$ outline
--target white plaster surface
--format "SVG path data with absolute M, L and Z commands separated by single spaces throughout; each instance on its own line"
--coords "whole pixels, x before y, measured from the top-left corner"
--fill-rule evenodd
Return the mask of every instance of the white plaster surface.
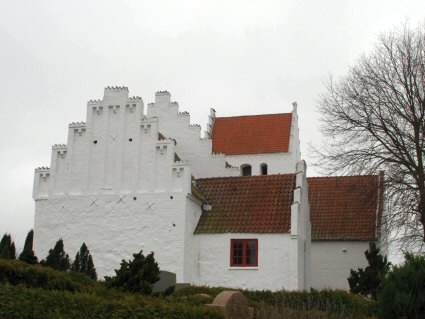
M 178 103 L 170 101 L 171 95 L 167 92 L 157 92 L 155 103 L 148 104 L 147 117 L 156 117 L 159 121 L 159 131 L 166 136 L 175 139 L 177 143 L 176 150 L 179 155 L 190 162 L 192 174 L 197 178 L 202 178 L 222 176 L 239 176 L 240 173 L 238 168 L 226 168 L 226 157 L 222 154 L 212 154 L 212 139 L 200 139 L 201 127 L 198 125 L 190 125 L 190 115 L 187 113 L 179 113 L 179 107 Z
M 349 287 L 347 279 L 350 274 L 350 269 L 364 268 L 368 265 L 364 253 L 369 247 L 369 243 L 361 241 L 312 241 L 311 262 L 311 273 L 312 287 L 318 289 L 332 288 L 333 289 L 344 289 L 348 291 Z
M 194 237 L 194 233 L 199 219 L 201 215 L 201 206 L 202 202 L 198 199 L 190 195 L 188 197 L 188 204 L 186 207 L 186 213 L 185 236 L 184 259 L 184 283 L 193 283 L 196 277 L 195 278 L 196 271 L 197 250 L 199 247 Z
M 185 216 L 184 212 L 187 200 L 186 194 L 178 193 L 163 193 L 139 194 L 132 194 L 61 197 L 54 197 L 47 200 L 40 200 L 36 202 L 35 234 L 35 253 L 40 258 L 45 258 L 48 252 L 60 237 L 64 240 L 65 249 L 73 259 L 82 243 L 86 243 L 93 257 L 96 268 L 100 277 L 113 274 L 113 270 L 118 268 L 121 260 L 131 258 L 132 254 L 142 250 L 146 253 L 153 251 L 161 269 L 176 273 L 178 282 L 184 282 L 183 273 L 184 256 Z
M 294 244 L 294 251 L 293 251 L 295 262 L 296 282 L 293 289 L 300 289 L 298 290 L 309 289 L 311 286 L 310 278 L 311 242 L 310 208 L 308 198 L 308 185 L 306 177 L 306 173 L 307 167 L 305 161 L 301 161 L 296 164 L 296 183 L 294 191 L 294 197 L 291 209 L 290 237 Z
M 289 289 L 289 290 L 298 289 L 296 285 L 297 281 L 295 267 L 296 265 L 293 252 L 294 248 L 294 244 L 289 234 L 259 234 L 245 233 L 231 234 L 228 233 L 224 234 L 200 234 L 194 236 L 197 255 L 195 260 L 196 266 L 193 283 L 197 285 L 222 286 L 249 289 L 257 289 L 261 290 L 266 289 L 274 290 Z M 231 239 L 258 239 L 258 267 L 230 267 L 230 247 Z
M 228 163 L 234 166 L 239 167 L 245 164 L 251 165 L 252 169 L 252 175 L 261 175 L 261 164 L 267 164 L 268 168 L 268 175 L 273 174 L 282 174 L 295 173 L 296 167 L 296 163 L 299 161 L 293 153 L 268 153 L 266 154 L 235 155 L 226 155 L 225 157 Z
M 190 163 L 183 159 L 175 161 L 175 141 L 171 139 L 158 140 L 158 118 L 143 118 L 143 101 L 139 98 L 128 98 L 128 88 L 106 88 L 103 100 L 87 102 L 87 123 L 73 123 L 69 125 L 68 145 L 53 145 L 52 150 L 51 168 L 36 169 L 35 174 L 33 196 L 35 200 L 35 234 L 34 243 L 36 254 L 43 259 L 59 238 L 63 238 L 67 252 L 73 257 L 83 242 L 87 244 L 93 255 L 96 267 L 100 276 L 112 274 L 119 265 L 122 258 L 128 258 L 142 248 L 147 253 L 154 251 L 162 269 L 176 273 L 178 282 L 183 282 L 183 267 L 185 239 L 185 217 L 186 207 L 194 204 L 186 197 L 191 189 L 191 178 Z

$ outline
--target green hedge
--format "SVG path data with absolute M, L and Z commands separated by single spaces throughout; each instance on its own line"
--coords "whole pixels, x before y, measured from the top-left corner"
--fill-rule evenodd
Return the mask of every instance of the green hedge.
M 0 283 L 8 283 L 12 285 L 22 284 L 30 288 L 39 288 L 60 290 L 73 291 L 88 291 L 95 283 L 85 275 L 80 273 L 68 273 L 56 271 L 48 267 L 44 267 L 40 265 L 31 265 L 18 260 L 10 260 L 0 259 Z
M 31 265 L 15 260 L 0 260 L 0 318 L 158 318 L 223 318 L 220 314 L 203 306 L 207 303 L 211 303 L 214 297 L 223 291 L 232 289 L 221 287 L 202 287 L 190 286 L 179 290 L 170 296 L 153 298 L 134 294 L 126 293 L 113 289 L 107 289 L 103 283 L 93 281 L 83 274 L 59 272 L 49 268 L 38 265 Z M 328 290 L 307 292 L 267 291 L 256 291 L 240 290 L 247 298 L 258 314 L 257 318 L 361 318 L 376 315 L 376 303 L 359 296 L 343 291 Z M 199 296 L 199 294 L 205 294 L 212 297 Z
M 135 318 L 194 319 L 198 318 L 217 319 L 223 319 L 222 315 L 199 304 L 194 303 L 191 298 L 184 298 L 178 301 L 165 298 L 156 298 L 122 292 L 115 289 L 107 289 L 103 283 L 90 280 L 86 275 L 72 272 L 68 273 L 56 271 L 50 268 L 39 265 L 30 265 L 17 260 L 0 260 L 0 318 L 62 318 L 66 319 L 71 318 L 83 319 L 88 318 Z
M 28 288 L 22 285 L 13 286 L 8 284 L 0 284 L 0 318 L 6 318 L 10 319 L 19 318 L 58 318 L 65 319 L 72 318 L 85 319 L 102 318 L 123 319 L 131 318 L 174 319 L 196 319 L 200 318 L 213 319 L 224 319 L 222 315 L 215 311 L 202 306 L 194 306 L 183 301 L 178 303 L 170 302 L 164 299 L 141 296 L 136 294 L 118 294 L 122 298 L 115 300 L 106 299 L 93 293 L 74 293 L 67 291 L 50 290 L 35 288 Z
M 274 312 L 287 313 L 289 309 L 302 311 L 306 313 L 311 312 L 326 313 L 328 318 L 362 318 L 376 316 L 377 311 L 376 302 L 367 299 L 361 296 L 352 294 L 346 291 L 332 290 L 311 290 L 310 292 L 282 291 L 275 292 L 269 291 L 259 291 L 239 290 L 247 297 L 250 303 L 254 308 L 263 310 L 269 306 Z M 183 288 L 176 292 L 175 296 L 187 296 L 197 294 L 207 294 L 214 297 L 222 291 L 231 289 L 220 287 L 202 287 L 191 286 Z
M 270 305 L 279 305 L 293 309 L 300 309 L 308 311 L 313 310 L 324 311 L 328 313 L 330 318 L 361 318 L 376 314 L 376 303 L 358 295 L 350 294 L 349 292 L 337 290 L 312 290 L 309 292 L 291 292 L 281 291 L 277 292 L 263 291 L 246 291 L 244 292 L 248 299 L 259 302 L 263 302 Z

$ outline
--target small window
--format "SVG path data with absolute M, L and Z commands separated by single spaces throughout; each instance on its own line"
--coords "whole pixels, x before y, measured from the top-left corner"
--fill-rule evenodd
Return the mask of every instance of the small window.
M 241 166 L 241 170 L 242 176 L 251 176 L 252 174 L 252 169 L 251 165 L 247 164 Z
M 231 256 L 230 265 L 233 267 L 254 267 L 258 266 L 258 239 L 231 239 Z
M 95 140 L 93 142 L 94 144 L 98 144 L 96 143 L 99 141 Z
M 134 140 L 131 138 L 129 138 L 129 142 L 132 142 Z
M 267 164 L 264 163 L 260 165 L 261 176 L 262 175 L 267 175 L 268 173 L 268 168 Z

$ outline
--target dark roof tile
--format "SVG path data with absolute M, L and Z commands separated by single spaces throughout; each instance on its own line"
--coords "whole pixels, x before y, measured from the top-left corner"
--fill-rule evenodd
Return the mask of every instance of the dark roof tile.
M 321 177 L 308 178 L 309 188 L 310 216 L 312 228 L 312 240 L 372 240 L 377 238 L 377 222 L 380 215 L 380 203 L 379 176 L 366 175 L 363 176 Z
M 293 193 L 295 186 L 295 174 L 286 174 L 284 175 L 250 176 L 238 177 L 227 177 L 200 179 L 196 181 L 198 187 L 204 195 L 206 199 L 212 206 L 212 211 L 203 212 L 196 228 L 195 234 L 211 233 L 280 233 L 289 232 L 290 226 L 290 208 L 293 201 Z

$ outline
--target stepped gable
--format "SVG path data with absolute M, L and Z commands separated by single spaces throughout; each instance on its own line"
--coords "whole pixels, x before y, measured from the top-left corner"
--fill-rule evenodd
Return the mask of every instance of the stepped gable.
M 214 121 L 212 132 L 212 152 L 230 155 L 255 154 L 288 152 L 291 131 L 292 113 L 284 113 L 282 114 L 269 114 L 248 116 L 226 117 L 216 117 Z
M 286 233 L 290 231 L 291 208 L 293 200 L 296 178 L 296 174 L 253 176 L 231 177 L 197 179 L 196 184 L 208 203 L 212 205 L 212 210 L 203 212 L 195 230 L 195 234 L 230 233 Z
M 363 176 L 320 177 L 308 178 L 309 188 L 310 215 L 312 230 L 312 240 L 376 240 L 378 233 L 377 221 L 380 219 L 382 209 L 380 203 L 379 176 L 369 175 Z

